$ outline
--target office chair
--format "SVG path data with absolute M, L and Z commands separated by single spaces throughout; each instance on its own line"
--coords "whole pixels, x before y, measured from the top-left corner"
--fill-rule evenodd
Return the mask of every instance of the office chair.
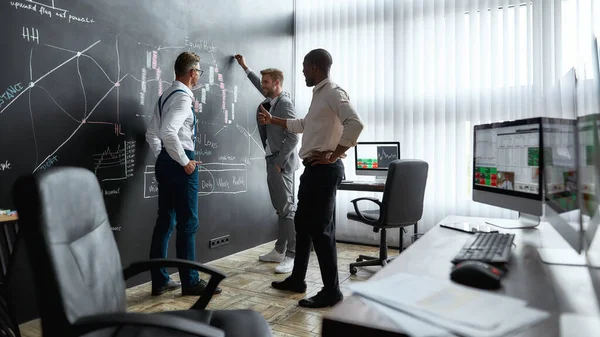
M 25 241 L 34 277 L 44 336 L 194 336 L 271 336 L 270 328 L 261 314 L 251 310 L 231 310 L 211 311 L 205 309 L 219 283 L 226 276 L 217 270 L 192 261 L 171 259 L 156 259 L 133 263 L 123 271 L 119 253 L 109 222 L 98 180 L 92 172 L 83 168 L 57 167 L 40 173 L 19 178 L 13 188 L 13 197 L 20 219 L 20 233 Z M 125 280 L 141 272 L 160 267 L 192 268 L 211 275 L 205 292 L 189 310 L 150 314 L 126 312 L 126 301 Z
M 350 263 L 350 273 L 354 275 L 357 271 L 357 267 L 368 266 L 385 266 L 389 261 L 387 252 L 386 229 L 393 228 L 400 228 L 400 235 L 399 252 L 403 251 L 403 235 L 404 227 L 414 225 L 414 233 L 417 234 L 417 223 L 422 218 L 424 196 L 428 172 L 428 163 L 421 160 L 398 159 L 392 162 L 389 166 L 382 202 L 375 198 L 362 197 L 352 200 L 355 211 L 347 214 L 348 219 L 361 222 L 374 227 L 373 232 L 380 232 L 380 252 L 378 257 L 359 255 L 355 263 Z M 379 206 L 379 210 L 373 210 L 359 211 L 358 202 L 364 200 L 371 201 Z

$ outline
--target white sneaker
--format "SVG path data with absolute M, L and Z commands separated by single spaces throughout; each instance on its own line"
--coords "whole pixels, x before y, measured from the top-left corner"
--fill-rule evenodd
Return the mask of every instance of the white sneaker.
M 282 274 L 288 273 L 292 272 L 294 265 L 294 258 L 293 258 L 286 256 L 285 257 L 281 263 L 275 268 L 275 273 Z
M 259 260 L 265 262 L 281 262 L 283 261 L 285 256 L 284 253 L 278 253 L 274 248 L 273 250 L 266 254 L 262 255 L 259 256 Z

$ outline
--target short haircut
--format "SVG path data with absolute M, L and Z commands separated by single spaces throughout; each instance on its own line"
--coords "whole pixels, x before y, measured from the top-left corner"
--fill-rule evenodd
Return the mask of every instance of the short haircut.
M 261 75 L 269 75 L 272 79 L 274 81 L 279 80 L 281 84 L 284 80 L 284 76 L 282 71 L 278 69 L 274 68 L 268 68 L 261 71 Z
M 192 68 L 195 64 L 200 62 L 200 56 L 194 53 L 188 52 L 182 52 L 177 58 L 174 67 L 175 72 L 176 76 L 183 76 L 187 74 Z
M 306 60 L 311 64 L 315 65 L 315 66 L 326 74 L 329 74 L 330 69 L 333 62 L 330 54 L 327 50 L 323 49 L 314 49 L 309 52 L 306 56 Z

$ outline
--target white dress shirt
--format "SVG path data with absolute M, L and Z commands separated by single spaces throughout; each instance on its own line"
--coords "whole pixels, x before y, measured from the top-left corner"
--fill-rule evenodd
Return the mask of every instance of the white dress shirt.
M 321 151 L 334 151 L 338 144 L 347 147 L 352 147 L 356 145 L 359 136 L 364 126 L 362 121 L 352 105 L 346 91 L 328 78 L 316 85 L 313 89 L 313 96 L 307 115 L 302 119 L 287 119 L 287 128 L 294 133 L 303 133 L 302 144 L 299 153 L 300 158 L 304 159 L 309 158 L 312 152 Z
M 270 107 L 269 112 L 272 116 L 273 113 L 273 110 L 276 104 L 279 99 L 279 96 L 277 96 L 277 97 L 270 100 Z M 270 156 L 273 155 L 269 145 L 268 138 L 265 138 L 267 139 L 266 143 L 265 154 L 266 156 Z M 268 133 L 267 136 L 268 137 Z
M 193 95 L 192 91 L 186 85 L 176 80 L 169 89 L 162 94 L 162 101 L 163 105 L 162 114 L 162 119 L 159 113 L 158 102 L 155 107 L 153 115 L 146 133 L 146 138 L 156 158 L 160 153 L 162 148 L 161 141 L 170 157 L 184 167 L 190 161 L 183 150 L 189 150 L 194 151 L 195 147 L 194 132 L 194 117 L 192 109 Z M 180 89 L 185 92 L 176 92 L 165 103 L 164 100 L 174 91 Z
M 508 180 L 506 180 L 498 187 L 501 189 L 514 190 L 514 188 L 512 182 Z

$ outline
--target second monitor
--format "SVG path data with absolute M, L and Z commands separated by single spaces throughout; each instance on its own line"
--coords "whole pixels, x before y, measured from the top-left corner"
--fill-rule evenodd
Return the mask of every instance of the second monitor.
M 537 226 L 543 213 L 541 161 L 542 154 L 540 150 L 542 146 L 541 118 L 532 118 L 515 121 L 477 125 L 474 129 L 473 182 L 473 200 L 479 202 L 520 212 L 519 222 L 509 221 L 493 224 L 499 227 L 533 227 Z
M 379 180 L 385 180 L 387 176 L 388 167 L 391 162 L 400 158 L 400 142 L 358 142 L 354 149 L 355 149 L 355 171 L 357 176 L 374 176 Z

